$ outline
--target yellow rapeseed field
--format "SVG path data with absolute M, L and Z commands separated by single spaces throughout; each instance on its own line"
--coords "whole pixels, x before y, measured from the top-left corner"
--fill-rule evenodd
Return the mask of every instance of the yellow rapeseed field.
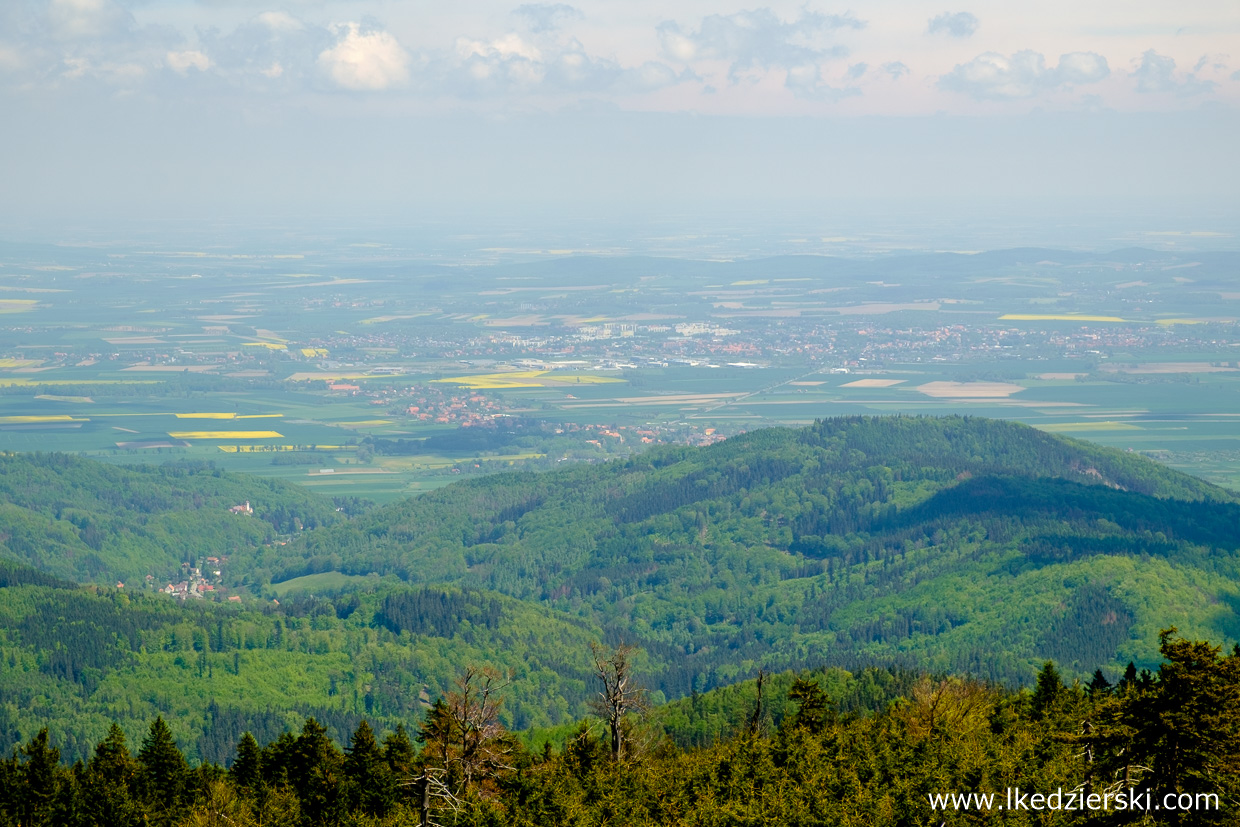
M 84 382 L 79 379 L 47 379 L 41 378 L 35 379 L 25 378 L 5 377 L 0 379 L 0 386 L 28 386 L 35 385 L 42 386 L 65 385 L 80 385 Z M 125 380 L 103 379 L 91 379 L 88 384 L 95 385 L 119 385 L 156 384 L 158 380 Z
M 431 381 L 439 383 L 450 383 L 462 385 L 470 389 L 512 389 L 584 384 L 600 384 L 621 382 L 625 381 L 615 377 L 600 376 L 593 374 L 565 373 L 554 373 L 544 370 L 530 370 L 446 378 Z
M 188 413 L 175 413 L 174 416 L 179 419 L 215 419 L 224 420 L 243 419 L 266 418 L 275 418 L 282 417 L 284 414 L 264 414 L 242 415 L 231 412 L 192 412 Z
M 283 435 L 275 431 L 259 431 L 184 431 L 168 432 L 169 436 L 176 439 L 199 439 L 203 440 L 224 439 L 258 439 L 283 438 Z
M 228 453 L 256 453 L 321 451 L 350 451 L 354 449 L 348 446 L 328 445 L 222 445 L 216 446 L 222 451 Z
M 0 424 L 54 423 L 55 422 L 88 422 L 90 418 L 78 418 L 68 415 L 25 415 L 21 416 L 0 416 Z
M 541 377 L 549 372 L 544 370 L 533 370 L 446 378 L 432 381 L 439 383 L 450 383 L 463 385 L 472 389 L 499 389 L 533 387 L 541 387 L 542 383 L 535 382 L 521 381 Z
M 1092 421 L 1090 422 L 1060 423 L 1050 423 L 1037 426 L 1046 431 L 1053 432 L 1073 432 L 1096 431 L 1127 430 L 1141 430 L 1140 426 L 1132 423 L 1112 421 Z
M 1066 321 L 1120 322 L 1130 321 L 1123 318 L 1114 316 L 1061 314 L 1006 314 L 998 317 L 1002 320 L 1027 321 L 1053 320 Z

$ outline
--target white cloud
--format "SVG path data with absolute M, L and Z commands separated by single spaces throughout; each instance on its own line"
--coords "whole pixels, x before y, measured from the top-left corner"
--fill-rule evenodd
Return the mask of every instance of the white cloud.
M 823 82 L 821 67 L 815 63 L 808 63 L 800 66 L 790 67 L 787 71 L 784 87 L 791 91 L 795 97 L 813 100 L 827 100 L 831 101 L 862 94 L 857 87 L 834 87 Z
M 456 44 L 456 50 L 462 59 L 468 59 L 475 56 L 491 59 L 521 58 L 527 61 L 538 62 L 542 60 L 542 54 L 538 47 L 525 41 L 519 34 L 510 33 L 491 41 L 485 42 L 460 38 Z
M 592 58 L 581 47 L 564 52 L 548 65 L 547 79 L 552 86 L 568 90 L 594 91 L 609 88 L 617 79 L 623 70 L 614 61 Z
M 520 6 L 513 12 L 517 17 L 523 20 L 531 32 L 538 33 L 550 32 L 559 29 L 563 22 L 583 17 L 582 13 L 574 7 L 566 4 L 535 3 Z
M 334 45 L 319 54 L 318 63 L 337 85 L 345 89 L 360 91 L 377 91 L 405 85 L 409 79 L 409 55 L 392 34 L 382 30 L 363 31 L 359 23 L 350 22 L 332 27 L 339 40 Z
M 58 40 L 85 40 L 111 36 L 131 29 L 134 23 L 132 15 L 123 7 L 112 0 L 51 0 L 47 7 L 46 20 L 51 34 Z
M 192 68 L 202 72 L 207 70 L 211 64 L 209 58 L 203 52 L 195 50 L 187 51 L 169 51 L 166 56 L 166 60 L 169 67 L 178 73 L 184 75 Z
M 1227 69 L 1226 59 L 1228 55 L 1203 55 L 1194 66 L 1193 72 L 1198 73 L 1205 69 L 1223 72 Z
M 16 49 L 0 44 L 0 69 L 12 71 L 19 69 L 24 65 L 24 61 L 20 52 Z
M 0 0 L 0 67 L 12 73 L 6 80 L 14 88 L 29 91 L 64 88 L 78 81 L 96 81 L 124 91 L 131 91 L 166 68 L 168 52 L 183 50 L 184 40 L 173 28 L 157 25 L 139 26 L 126 7 L 116 0 Z
M 940 88 L 969 95 L 980 100 L 997 100 L 1027 98 L 1055 89 L 1100 81 L 1109 75 L 1109 68 L 1105 57 L 1094 53 L 1073 53 L 1062 55 L 1057 67 L 1048 67 L 1042 54 L 1027 49 L 1008 56 L 990 52 L 980 55 L 967 63 L 958 65 L 949 73 L 941 77 L 938 82 Z
M 944 12 L 928 21 L 927 33 L 934 34 L 945 34 L 960 38 L 968 38 L 976 31 L 980 23 L 976 16 L 968 12 L 958 12 L 954 13 Z
M 65 59 L 60 77 L 67 80 L 77 80 L 90 77 L 118 86 L 125 87 L 133 86 L 142 81 L 148 74 L 147 67 L 136 62 L 93 61 L 86 58 L 70 57 Z
M 720 93 L 706 108 L 711 112 L 809 111 L 802 107 L 782 109 L 792 97 L 828 101 L 865 92 L 871 96 L 847 111 L 868 112 L 942 109 L 977 100 L 1030 99 L 1072 87 L 1100 93 L 1110 107 L 1184 106 L 1212 91 L 1222 104 L 1235 106 L 1240 90 L 1225 40 L 1185 34 L 1172 58 L 1151 50 L 1141 55 L 1149 41 L 1105 41 L 1122 56 L 1137 55 L 1115 84 L 1097 83 L 1111 74 L 1106 57 L 1090 52 L 1053 49 L 1057 30 L 1030 30 L 1044 45 L 1037 51 L 1017 51 L 1011 43 L 991 51 L 971 46 L 981 31 L 978 12 L 998 38 L 1013 30 L 1016 13 L 992 21 L 982 7 L 905 6 L 900 37 L 914 36 L 913 43 L 881 42 L 895 31 L 889 26 L 865 34 L 861 12 L 829 14 L 819 4 L 715 6 L 721 10 L 664 19 L 654 6 L 579 5 L 575 0 L 522 0 L 478 10 L 427 9 L 419 13 L 385 0 L 0 0 L 0 93 L 25 94 L 138 92 L 166 98 L 209 91 L 253 94 L 270 103 L 287 96 L 343 90 L 390 91 L 440 102 L 466 98 L 475 109 L 558 105 L 587 98 L 616 99 L 683 84 L 679 92 L 650 97 L 646 104 L 662 109 L 696 107 L 708 88 Z M 392 18 L 379 23 L 358 15 L 381 8 Z M 1123 85 L 1146 94 L 1140 104 L 1121 94 Z M 924 73 L 945 54 L 953 56 L 929 77 Z M 785 100 L 774 105 L 762 97 L 773 92 Z M 909 63 L 891 59 L 904 52 Z
M 1149 50 L 1143 54 L 1141 64 L 1132 74 L 1137 80 L 1137 88 L 1139 92 L 1150 93 L 1174 91 L 1178 85 L 1173 76 L 1175 67 L 1175 59 L 1157 54 L 1154 50 Z
M 227 33 L 212 28 L 198 30 L 198 49 L 211 57 L 211 72 L 233 86 L 267 93 L 340 84 L 329 70 L 335 66 L 320 58 L 323 54 L 341 46 L 350 32 L 347 26 L 330 29 L 310 24 L 285 12 L 268 12 L 258 15 Z M 333 57 L 345 57 L 340 51 Z
M 1106 78 L 1109 74 L 1109 67 L 1105 58 L 1099 54 L 1086 52 L 1076 52 L 1061 56 L 1054 78 L 1056 85 L 1065 84 L 1080 84 L 1096 82 Z
M 489 41 L 472 40 L 463 38 L 457 40 L 454 60 L 445 61 L 441 69 L 445 77 L 444 82 L 438 84 L 444 91 L 456 91 L 470 96 L 503 91 L 516 87 L 527 87 L 540 84 L 547 74 L 547 67 L 543 62 L 543 53 L 537 46 L 526 41 L 519 34 L 511 33 Z
M 656 29 L 664 54 L 671 59 L 687 64 L 702 59 L 728 60 L 730 77 L 735 81 L 740 74 L 756 69 L 782 68 L 795 71 L 801 79 L 809 75 L 808 67 L 826 57 L 847 55 L 847 49 L 837 44 L 822 42 L 829 32 L 844 29 L 862 29 L 866 24 L 851 14 L 829 15 L 803 10 L 797 19 L 784 21 L 768 7 L 725 15 L 716 14 L 705 17 L 696 31 L 686 29 L 674 21 L 664 21 Z
M 625 70 L 618 82 L 622 90 L 641 91 L 650 91 L 675 84 L 681 79 L 671 67 L 663 63 L 655 61 L 648 61 L 640 66 Z
M 907 65 L 899 61 L 885 63 L 879 68 L 893 80 L 910 74 L 911 70 Z
M 286 12 L 278 11 L 268 11 L 256 16 L 255 21 L 275 32 L 290 32 L 303 30 L 306 26 L 301 21 Z
M 1195 73 L 1189 73 L 1182 79 L 1176 78 L 1174 58 L 1157 54 L 1154 50 L 1150 49 L 1143 53 L 1139 67 L 1130 75 L 1137 80 L 1137 91 L 1143 93 L 1171 93 L 1184 97 L 1213 91 L 1215 84 L 1211 81 L 1199 79 Z
M 436 92 L 474 98 L 495 95 L 589 93 L 629 93 L 649 91 L 679 82 L 683 78 L 663 62 L 649 61 L 635 67 L 627 67 L 613 59 L 591 54 L 578 39 L 559 37 L 554 31 L 523 33 L 512 32 L 489 39 L 459 38 L 452 53 L 430 58 L 428 74 L 434 77 L 433 88 Z

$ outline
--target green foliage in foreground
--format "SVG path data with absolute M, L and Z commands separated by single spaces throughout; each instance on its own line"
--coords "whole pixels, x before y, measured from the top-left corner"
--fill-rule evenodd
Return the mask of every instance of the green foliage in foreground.
M 357 725 L 343 751 L 314 718 L 263 747 L 247 732 L 240 737 L 228 769 L 209 763 L 190 770 L 161 718 L 152 722 L 135 756 L 115 726 L 87 760 L 66 768 L 44 730 L 0 764 L 0 826 L 60 824 L 69 827 L 256 825 L 299 827 L 442 825 L 695 825 L 795 825 L 806 827 L 900 827 L 942 822 L 1018 825 L 1234 824 L 1240 803 L 1240 654 L 1175 637 L 1173 629 L 1162 634 L 1163 663 L 1155 674 L 1130 669 L 1113 687 L 1100 672 L 1088 686 L 1063 684 L 1053 663 L 1045 663 L 1034 692 L 1012 692 L 966 679 L 913 676 L 901 694 L 872 712 L 844 713 L 815 679 L 794 675 L 780 704 L 789 711 L 775 727 L 748 709 L 725 738 L 708 747 L 684 750 L 646 726 L 646 745 L 621 762 L 612 757 L 598 733 L 583 725 L 562 749 L 527 750 L 493 723 L 485 695 L 451 692 L 413 739 L 401 728 L 380 740 L 365 721 Z M 1016 787 L 1025 793 L 1026 807 L 956 809 L 938 797 L 950 794 L 996 794 L 995 804 L 1009 804 L 1005 792 Z M 1033 809 L 1035 798 L 1059 791 L 1064 810 Z M 1146 804 L 1178 803 L 1180 811 L 1145 811 Z

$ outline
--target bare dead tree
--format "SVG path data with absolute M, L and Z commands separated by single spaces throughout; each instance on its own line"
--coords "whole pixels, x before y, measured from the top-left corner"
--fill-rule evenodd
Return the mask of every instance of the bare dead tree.
M 502 705 L 501 691 L 509 685 L 511 679 L 490 668 L 468 667 L 456 681 L 456 688 L 447 695 L 446 704 L 452 734 L 456 743 L 453 758 L 458 770 L 462 792 L 467 792 L 475 781 L 493 776 L 501 770 L 508 769 L 511 747 L 505 738 L 506 731 L 499 721 L 499 711 Z
M 434 818 L 435 811 L 446 809 L 455 815 L 461 809 L 461 801 L 454 793 L 445 779 L 445 774 L 442 769 L 426 767 L 421 774 L 409 778 L 401 783 L 401 786 L 414 786 L 418 791 L 419 827 L 443 827 L 443 824 Z
M 638 648 L 627 644 L 622 644 L 610 651 L 598 643 L 592 643 L 591 652 L 596 675 L 603 687 L 592 702 L 592 708 L 605 721 L 610 733 L 610 749 L 613 759 L 620 760 L 625 756 L 626 739 L 625 726 L 626 718 L 631 714 L 641 714 L 649 708 L 648 692 L 634 680 L 632 659 Z
M 418 785 L 422 798 L 423 824 L 432 824 L 430 812 L 443 809 L 458 810 L 461 801 L 472 792 L 488 795 L 492 791 L 491 782 L 502 772 L 510 769 L 514 743 L 498 720 L 502 699 L 499 693 L 510 683 L 509 678 L 492 669 L 469 667 L 455 680 L 454 689 L 432 707 L 417 736 L 426 745 L 421 755 L 422 773 L 407 782 Z

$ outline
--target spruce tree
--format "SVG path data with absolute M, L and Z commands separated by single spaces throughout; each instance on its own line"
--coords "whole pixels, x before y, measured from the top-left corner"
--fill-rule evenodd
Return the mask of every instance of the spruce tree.
M 290 771 L 290 781 L 300 801 L 303 818 L 313 825 L 327 825 L 337 823 L 342 815 L 346 802 L 344 794 L 343 757 L 335 744 L 327 734 L 326 729 L 313 718 L 308 718 L 305 723 L 301 734 L 296 740 L 294 764 Z
M 410 783 L 414 774 L 414 765 L 416 754 L 414 746 L 403 725 L 398 725 L 395 731 L 386 736 L 383 743 L 383 757 L 387 768 L 387 772 L 393 786 L 393 797 L 402 800 L 411 800 L 415 792 L 414 785 Z
M 1136 686 L 1138 678 L 1138 673 L 1134 662 L 1130 661 L 1126 668 L 1124 673 L 1118 684 L 1119 690 L 1127 690 Z
M 60 751 L 49 744 L 48 728 L 43 728 L 20 751 L 25 760 L 21 763 L 18 780 L 21 786 L 17 799 L 18 825 L 50 825 L 54 823 L 54 808 L 57 795 L 62 782 L 59 766 Z
M 361 720 L 346 751 L 344 770 L 348 788 L 351 808 L 360 810 L 368 815 L 379 816 L 385 815 L 393 804 L 391 777 L 371 727 L 366 720 Z
M 81 799 L 80 824 L 84 827 L 129 827 L 145 822 L 144 809 L 137 795 L 139 766 L 130 753 L 123 730 L 113 723 L 106 738 L 96 746 L 94 755 L 87 764 L 80 780 Z
M 1110 693 L 1112 687 L 1100 669 L 1096 669 L 1088 686 L 1088 691 L 1091 697 L 1096 697 Z
M 1219 647 L 1174 637 L 1175 628 L 1163 631 L 1161 651 L 1165 659 L 1153 690 L 1133 697 L 1129 711 L 1136 723 L 1138 751 L 1148 757 L 1153 770 L 1152 785 L 1159 794 L 1190 792 L 1219 795 L 1224 802 L 1240 796 L 1240 657 L 1220 655 Z M 1198 824 L 1210 822 L 1205 812 L 1192 815 Z
M 139 751 L 138 760 L 141 767 L 139 778 L 142 795 L 149 808 L 153 824 L 171 824 L 179 817 L 178 809 L 186 798 L 189 775 L 188 766 L 162 716 L 158 716 L 152 723 Z
M 261 782 L 262 776 L 262 754 L 257 742 L 251 733 L 247 731 L 242 735 L 237 747 L 237 756 L 229 770 L 229 778 L 237 787 L 250 790 L 254 790 Z
M 1053 661 L 1047 660 L 1038 675 L 1035 690 L 1032 697 L 1032 709 L 1035 720 L 1042 718 L 1052 709 L 1065 690 L 1060 674 Z
M 295 772 L 297 749 L 297 737 L 285 730 L 276 740 L 270 742 L 263 748 L 260 762 L 261 774 L 265 783 L 270 786 L 278 786 L 289 783 Z
M 798 704 L 798 710 L 790 721 L 792 728 L 802 728 L 814 734 L 821 734 L 834 717 L 834 708 L 832 703 L 815 680 L 797 677 L 788 693 L 788 698 Z

